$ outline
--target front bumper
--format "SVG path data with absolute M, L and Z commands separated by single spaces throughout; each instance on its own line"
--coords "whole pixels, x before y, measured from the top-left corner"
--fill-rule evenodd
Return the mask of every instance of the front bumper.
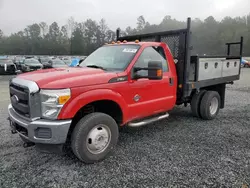
M 18 132 L 21 137 L 27 141 L 39 144 L 64 144 L 66 141 L 70 125 L 71 125 L 72 120 L 51 120 L 39 119 L 34 121 L 30 121 L 23 117 L 18 114 L 13 108 L 11 104 L 8 107 L 8 111 L 11 128 Z

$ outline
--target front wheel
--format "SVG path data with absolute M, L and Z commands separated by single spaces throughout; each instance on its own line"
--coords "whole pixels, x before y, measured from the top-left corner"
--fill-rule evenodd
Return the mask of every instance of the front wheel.
M 200 113 L 202 118 L 206 120 L 211 120 L 215 118 L 219 112 L 221 101 L 219 93 L 215 91 L 207 91 L 202 98 L 200 105 Z
M 71 139 L 71 146 L 74 153 L 80 160 L 86 163 L 94 163 L 102 160 L 107 157 L 107 156 L 113 149 L 116 145 L 118 140 L 119 133 L 117 124 L 113 118 L 106 114 L 102 113 L 91 113 L 82 118 L 77 124 L 73 131 Z

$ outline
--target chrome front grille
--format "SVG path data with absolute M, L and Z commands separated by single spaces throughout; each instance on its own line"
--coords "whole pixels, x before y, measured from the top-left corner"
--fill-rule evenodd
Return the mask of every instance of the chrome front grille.
M 10 98 L 11 104 L 14 110 L 20 115 L 32 121 L 35 119 L 40 118 L 41 114 L 40 102 L 39 89 L 38 85 L 35 82 L 18 78 L 13 78 L 10 82 L 9 86 L 10 92 Z
M 11 82 L 10 85 L 10 100 L 13 107 L 15 111 L 19 113 L 19 114 L 24 116 L 30 118 L 29 98 L 29 89 L 25 87 L 16 85 Z

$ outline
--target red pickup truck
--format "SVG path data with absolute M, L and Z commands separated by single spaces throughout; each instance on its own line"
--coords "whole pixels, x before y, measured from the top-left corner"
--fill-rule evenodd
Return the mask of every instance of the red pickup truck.
M 193 115 L 208 120 L 215 118 L 220 108 L 224 108 L 225 91 L 226 85 L 240 78 L 240 62 L 242 54 L 243 37 L 239 43 L 228 43 L 228 54 L 224 56 L 191 56 L 190 37 L 191 33 L 190 28 L 191 19 L 189 17 L 187 28 L 178 30 L 132 36 L 119 37 L 119 30 L 117 30 L 117 41 L 103 46 L 92 53 L 77 68 L 58 68 L 43 70 L 22 74 L 10 80 L 10 95 L 11 103 L 8 108 L 10 124 L 13 134 L 17 132 L 24 141 L 26 147 L 34 145 L 43 150 L 55 151 L 55 148 L 62 149 L 66 146 L 70 146 L 75 155 L 82 161 L 86 163 L 93 163 L 104 159 L 116 145 L 119 137 L 119 126 L 127 126 L 136 127 L 145 125 L 168 117 L 168 112 L 172 110 L 175 105 L 190 104 Z M 240 44 L 240 56 L 230 56 L 230 46 L 234 44 Z

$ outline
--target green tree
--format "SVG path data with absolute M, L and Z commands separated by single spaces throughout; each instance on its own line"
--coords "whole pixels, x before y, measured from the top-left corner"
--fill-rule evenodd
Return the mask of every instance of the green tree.
M 108 31 L 107 29 L 106 36 L 106 40 L 107 42 L 111 42 L 116 40 L 116 32 L 113 31 L 109 29 Z
M 51 39 L 55 41 L 57 41 L 58 38 L 60 34 L 60 30 L 58 24 L 55 22 L 53 22 L 49 27 L 49 33 L 48 33 Z
M 60 30 L 58 25 L 57 22 L 53 22 L 49 27 L 49 31 L 48 35 L 49 43 L 51 45 L 48 45 L 48 49 L 50 49 L 50 54 L 55 54 L 55 55 L 59 54 L 59 48 L 60 50 L 59 44 Z
M 133 29 L 132 27 L 128 26 L 125 30 L 126 35 L 133 35 L 137 34 L 137 30 L 135 28 Z
M 84 49 L 84 24 L 81 23 L 77 23 L 75 27 L 75 29 L 72 34 L 72 41 L 71 39 L 72 45 L 72 55 L 79 55 L 83 53 Z
M 108 40 L 106 36 L 107 36 L 108 27 L 106 23 L 105 19 L 101 19 L 99 23 L 99 27 L 98 28 L 99 32 L 96 34 L 99 35 L 100 40 L 99 43 L 100 41 L 99 45 L 101 45 L 107 42 L 108 42 Z
M 85 27 L 84 34 L 85 32 L 86 46 L 87 46 L 86 50 L 86 54 L 89 54 L 95 50 L 98 46 L 97 47 L 98 38 L 97 34 L 99 34 L 98 31 L 98 24 L 94 21 L 90 19 L 87 19 L 85 23 L 84 22 Z
M 110 42 L 116 40 L 116 31 L 111 30 L 104 19 L 102 19 L 98 22 L 88 18 L 85 22 L 76 23 L 73 17 L 70 17 L 66 25 L 60 26 L 54 21 L 49 27 L 46 22 L 36 23 L 28 26 L 21 31 L 7 36 L 0 30 L 0 54 L 49 54 L 53 55 L 62 54 L 68 54 L 87 55 L 106 42 Z M 250 57 L 250 14 L 247 16 L 233 18 L 229 16 L 218 22 L 212 15 L 203 20 L 196 18 L 192 20 L 192 29 L 191 42 L 193 47 L 192 54 L 197 54 L 201 55 L 205 54 L 216 55 L 225 55 L 226 47 L 225 42 L 238 41 L 242 35 L 244 38 L 244 49 L 243 54 Z M 137 24 L 135 28 L 129 26 L 124 30 L 120 30 L 120 36 L 163 31 L 184 28 L 186 27 L 186 22 L 177 20 L 168 15 L 166 15 L 159 24 L 149 24 L 142 15 L 137 18 Z M 238 54 L 239 52 L 237 47 L 232 47 L 232 54 Z
M 42 23 L 39 23 L 41 34 L 42 38 L 43 37 L 48 33 L 48 25 L 44 22 L 40 22 Z
M 3 36 L 3 32 L 0 28 L 0 40 Z
M 143 17 L 142 15 L 138 17 L 137 20 L 137 31 L 140 32 L 143 30 L 146 24 L 146 22 L 144 16 Z

